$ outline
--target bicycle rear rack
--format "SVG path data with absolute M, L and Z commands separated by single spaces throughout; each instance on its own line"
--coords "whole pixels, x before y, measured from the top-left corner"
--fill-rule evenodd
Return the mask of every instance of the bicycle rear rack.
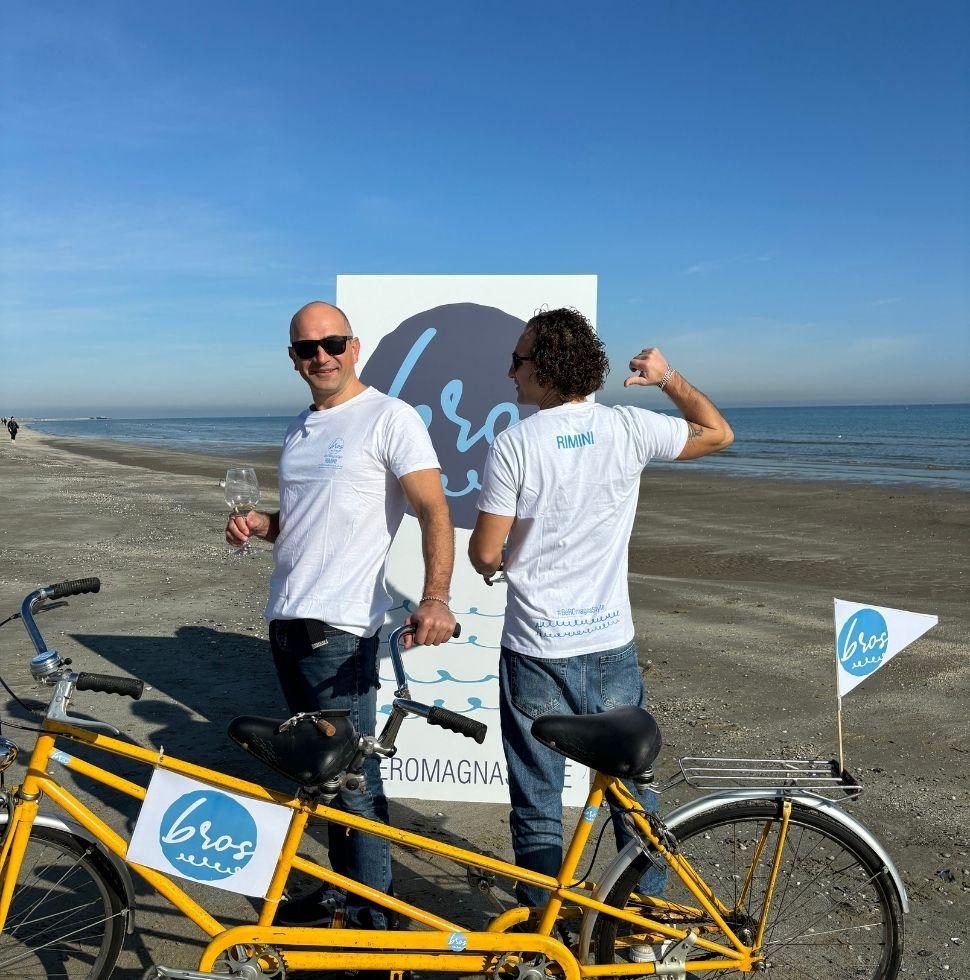
M 830 799 L 846 796 L 855 800 L 863 791 L 863 787 L 846 769 L 840 769 L 836 760 L 770 759 L 716 758 L 710 757 L 688 757 L 678 760 L 684 780 L 694 788 L 706 790 L 720 790 L 734 788 L 754 790 L 799 790 Z

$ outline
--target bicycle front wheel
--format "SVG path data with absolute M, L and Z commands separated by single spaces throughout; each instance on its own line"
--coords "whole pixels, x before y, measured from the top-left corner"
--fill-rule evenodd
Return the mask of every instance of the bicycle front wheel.
M 814 809 L 793 804 L 775 885 L 770 889 L 770 875 L 777 848 L 782 804 L 775 800 L 755 800 L 727 804 L 684 823 L 675 831 L 682 855 L 728 912 L 722 917 L 743 942 L 750 945 L 756 937 L 765 903 L 770 899 L 761 948 L 769 975 L 782 980 L 893 980 L 898 974 L 902 952 L 901 911 L 897 893 L 881 862 L 865 842 L 843 825 Z M 702 937 L 724 944 L 725 937 L 683 883 L 671 870 L 663 897 L 668 906 L 662 913 L 647 906 L 635 891 L 649 861 L 642 851 L 616 882 L 606 902 L 682 929 L 696 929 Z M 592 946 L 599 964 L 641 962 L 662 958 L 667 950 L 659 936 L 636 932 L 636 927 L 601 915 Z M 739 970 L 718 970 L 688 974 L 712 978 L 742 975 Z M 710 956 L 695 949 L 689 956 L 700 961 Z
M 110 975 L 121 949 L 126 925 L 126 902 L 111 867 L 92 843 L 63 832 L 35 825 L 31 831 L 3 933 L 0 937 L 0 978 L 6 980 L 31 980 L 35 978 L 64 977 L 73 980 L 103 980 Z

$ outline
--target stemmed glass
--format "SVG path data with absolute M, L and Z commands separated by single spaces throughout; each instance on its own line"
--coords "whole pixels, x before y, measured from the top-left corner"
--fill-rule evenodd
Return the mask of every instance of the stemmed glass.
M 254 510 L 260 499 L 260 491 L 254 467 L 232 467 L 227 470 L 224 487 L 225 499 L 235 514 L 245 516 L 249 511 Z M 232 555 L 239 557 L 249 557 L 255 553 L 248 540 L 242 548 L 232 550 Z

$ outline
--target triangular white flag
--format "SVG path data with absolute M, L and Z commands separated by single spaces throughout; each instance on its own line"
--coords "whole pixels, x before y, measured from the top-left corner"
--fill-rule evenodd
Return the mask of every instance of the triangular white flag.
M 843 697 L 902 650 L 938 623 L 938 617 L 889 608 L 846 601 L 835 598 L 835 610 L 836 655 L 838 679 L 838 697 Z

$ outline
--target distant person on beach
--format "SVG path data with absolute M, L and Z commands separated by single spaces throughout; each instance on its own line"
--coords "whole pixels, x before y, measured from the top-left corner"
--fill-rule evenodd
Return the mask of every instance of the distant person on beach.
M 626 386 L 658 386 L 684 415 L 682 419 L 631 406 L 608 407 L 585 400 L 603 386 L 609 366 L 603 346 L 587 318 L 573 309 L 556 309 L 533 316 L 516 344 L 508 374 L 516 387 L 518 404 L 538 406 L 539 411 L 498 435 L 487 456 L 469 554 L 473 567 L 489 581 L 504 566 L 508 589 L 500 662 L 500 714 L 512 809 L 510 826 L 517 865 L 554 877 L 562 864 L 562 802 L 566 759 L 531 737 L 531 723 L 542 714 L 593 714 L 621 705 L 645 705 L 645 694 L 634 642 L 634 626 L 627 585 L 628 546 L 637 509 L 641 472 L 651 460 L 689 460 L 722 450 L 733 442 L 732 429 L 712 402 L 670 366 L 658 348 L 646 348 L 631 360 Z M 544 905 L 546 892 L 520 883 L 515 891 L 522 904 Z M 663 888 L 664 876 L 650 871 L 640 886 L 655 895 Z M 614 811 L 614 828 L 621 847 L 628 834 Z M 647 810 L 656 810 L 654 794 L 636 794 Z
M 312 392 L 313 404 L 296 418 L 285 436 L 279 466 L 280 512 L 232 516 L 226 528 L 226 541 L 238 549 L 253 535 L 274 543 L 274 567 L 266 615 L 274 663 L 291 713 L 347 708 L 358 732 L 371 735 L 376 729 L 376 691 L 378 684 L 378 634 L 392 601 L 383 582 L 390 545 L 409 503 L 421 527 L 426 578 L 420 603 L 408 619 L 416 628 L 415 644 L 441 644 L 451 639 L 456 623 L 448 604 L 454 553 L 454 533 L 440 479 L 440 466 L 423 421 L 410 405 L 365 386 L 356 375 L 360 346 L 343 311 L 333 305 L 314 301 L 301 308 L 291 320 L 289 357 Z M 330 830 L 329 856 L 334 870 L 390 895 L 392 882 L 389 846 L 379 839 L 334 826 Z M 357 815 L 388 822 L 388 808 L 376 755 L 365 760 L 366 793 L 342 791 L 335 804 Z M 279 924 L 311 926 L 326 924 L 339 897 L 322 887 L 305 898 L 281 904 L 275 920 Z M 348 907 L 348 921 L 362 928 L 387 928 L 388 920 L 381 906 Z
M 6 421 L 6 426 L 8 430 L 11 440 L 15 440 L 19 429 L 19 425 L 14 417 L 12 417 Z

